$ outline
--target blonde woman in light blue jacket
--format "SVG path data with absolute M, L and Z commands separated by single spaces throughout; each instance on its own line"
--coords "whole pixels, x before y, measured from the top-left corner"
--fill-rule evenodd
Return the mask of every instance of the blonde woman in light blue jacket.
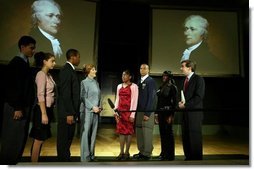
M 89 162 L 94 160 L 95 147 L 95 143 L 97 132 L 98 127 L 99 113 L 102 111 L 100 102 L 101 98 L 101 94 L 98 82 L 95 80 L 97 69 L 96 71 L 95 65 L 91 64 L 86 64 L 83 69 L 84 73 L 85 73 L 86 77 L 81 83 L 81 89 L 80 93 L 81 101 L 80 111 L 81 129 L 81 155 L 81 162 Z

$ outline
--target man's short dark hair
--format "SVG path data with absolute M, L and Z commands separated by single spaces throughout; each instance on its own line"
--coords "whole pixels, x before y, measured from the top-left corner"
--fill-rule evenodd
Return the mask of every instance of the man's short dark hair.
M 194 61 L 189 60 L 185 60 L 180 63 L 186 63 L 186 67 L 191 67 L 192 72 L 195 72 L 196 68 L 196 62 Z
M 25 36 L 27 35 L 23 36 L 19 39 L 18 44 L 19 49 L 21 49 L 21 47 L 22 45 L 27 46 L 30 44 L 34 44 L 35 46 L 36 43 L 36 41 L 33 37 L 29 36 Z
M 79 54 L 78 50 L 74 49 L 69 49 L 66 53 L 66 58 L 68 61 L 71 57 L 72 56 L 77 56 Z

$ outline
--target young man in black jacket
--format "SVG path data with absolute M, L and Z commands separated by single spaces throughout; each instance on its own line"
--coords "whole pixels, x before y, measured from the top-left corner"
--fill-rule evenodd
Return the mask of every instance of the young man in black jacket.
M 19 39 L 18 46 L 20 50 L 19 55 L 14 57 L 9 63 L 5 74 L 6 76 L 4 81 L 5 87 L 3 91 L 5 95 L 4 103 L 3 120 L 3 125 L 1 137 L 0 156 L 0 163 L 10 165 L 16 164 L 22 156 L 25 145 L 27 140 L 31 109 L 34 102 L 34 83 L 31 69 L 29 63 L 29 58 L 33 57 L 35 50 L 36 41 L 32 37 L 28 36 L 23 36 Z

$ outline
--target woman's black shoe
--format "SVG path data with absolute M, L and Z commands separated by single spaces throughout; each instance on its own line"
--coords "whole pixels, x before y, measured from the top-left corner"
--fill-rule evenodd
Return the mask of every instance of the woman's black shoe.
M 124 160 L 129 160 L 130 159 L 130 155 L 131 154 L 127 153 L 125 154 L 124 155 Z
M 116 160 L 124 160 L 124 154 L 120 153 L 116 158 Z

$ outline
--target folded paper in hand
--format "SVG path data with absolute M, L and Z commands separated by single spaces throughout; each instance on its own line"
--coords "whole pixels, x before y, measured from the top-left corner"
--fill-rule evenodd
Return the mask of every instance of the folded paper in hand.
M 185 97 L 182 89 L 181 91 L 181 100 L 183 103 L 184 105 L 185 103 Z

